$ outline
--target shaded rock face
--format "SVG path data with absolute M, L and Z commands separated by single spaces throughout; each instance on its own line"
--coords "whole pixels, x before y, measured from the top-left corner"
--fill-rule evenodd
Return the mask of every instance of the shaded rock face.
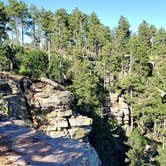
M 0 82 L 0 94 L 3 95 L 11 94 L 12 92 L 12 90 L 8 83 L 2 80 Z
M 28 103 L 27 105 L 26 97 L 21 92 L 20 81 L 22 77 L 18 76 L 14 77 L 9 75 L 10 74 L 4 74 L 0 73 L 0 111 L 0 116 L 4 116 L 3 115 L 17 119 L 22 119 L 26 121 L 30 121 L 31 119 L 31 114 L 28 108 Z
M 62 137 L 73 138 L 81 140 L 85 140 L 90 131 L 91 131 L 92 119 L 88 118 L 89 117 L 82 116 L 70 109 L 70 106 L 72 102 L 72 96 L 71 92 L 65 90 L 63 86 L 53 81 L 46 78 L 40 77 L 42 78 L 32 80 L 25 77 L 8 75 L 4 73 L 3 78 L 1 73 L 0 90 L 0 95 L 2 96 L 0 100 L 0 115 L 4 114 L 15 119 L 21 119 L 25 121 L 32 121 L 33 126 L 41 131 L 54 138 L 58 137 Z
M 9 121 L 0 121 L 0 153 L 1 151 L 0 160 L 0 165 L 5 166 L 9 165 L 34 166 L 72 166 L 100 166 L 101 164 L 97 154 L 93 148 L 89 144 L 85 143 L 81 143 L 75 140 L 64 138 L 57 138 L 53 139 L 39 132 L 23 127 L 18 126 L 13 124 Z

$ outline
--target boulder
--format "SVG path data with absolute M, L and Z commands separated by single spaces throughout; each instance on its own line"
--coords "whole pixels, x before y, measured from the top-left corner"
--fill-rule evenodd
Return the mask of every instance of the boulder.
M 61 131 L 50 131 L 48 135 L 53 138 L 66 137 L 68 136 L 68 132 L 66 132 L 63 130 Z
M 70 109 L 68 110 L 60 110 L 57 112 L 57 116 L 60 117 L 68 117 L 72 115 L 73 115 L 73 111 Z
M 68 127 L 68 123 L 67 119 L 63 118 L 58 118 L 57 120 L 56 118 L 58 128 L 68 128 L 69 126 Z
M 34 105 L 32 106 L 36 108 L 47 109 L 49 107 L 57 107 L 59 105 L 68 105 L 66 104 L 70 105 L 72 99 L 71 94 L 71 92 L 67 91 L 62 91 L 56 90 L 58 91 L 52 91 L 51 93 L 47 93 L 44 91 L 40 92 L 35 94 L 34 97 L 29 99 L 30 105 Z
M 46 115 L 48 118 L 62 117 L 68 117 L 72 115 L 73 115 L 73 113 L 71 109 L 67 110 L 61 110 L 57 109 L 59 110 L 55 110 L 51 112 Z
M 77 114 L 71 110 L 70 106 L 73 100 L 71 92 L 65 90 L 65 88 L 58 83 L 43 77 L 36 79 L 30 79 L 30 78 L 13 75 L 8 75 L 6 81 L 1 81 L 0 92 L 2 91 L 5 95 L 0 101 L 0 114 L 4 117 L 9 117 L 16 120 L 14 123 L 24 126 L 23 122 L 17 120 L 31 121 L 30 126 L 33 123 L 33 126 L 43 132 L 52 137 L 66 137 L 70 138 L 72 137 L 76 139 L 82 138 L 86 137 L 91 130 L 92 120 L 90 118 Z
M 114 118 L 114 119 L 118 121 L 116 122 L 120 125 L 123 125 L 121 126 L 126 128 L 127 124 L 129 128 L 130 118 L 130 112 L 128 104 L 126 103 L 124 98 L 122 97 L 117 97 L 120 96 L 116 93 L 111 93 L 109 94 L 111 102 L 110 111 L 111 115 L 110 116 Z
M 41 80 L 39 81 L 47 83 L 50 85 L 54 87 L 54 89 L 63 90 L 65 89 L 64 86 L 63 86 L 60 84 L 56 82 L 44 77 L 41 77 L 37 80 Z
M 56 118 L 57 116 L 57 111 L 53 111 L 47 114 L 46 115 L 47 118 Z
M 71 127 L 75 127 L 84 126 L 88 126 L 92 125 L 93 120 L 92 119 L 85 116 L 84 116 L 78 115 L 80 116 L 72 117 L 69 119 L 69 123 Z

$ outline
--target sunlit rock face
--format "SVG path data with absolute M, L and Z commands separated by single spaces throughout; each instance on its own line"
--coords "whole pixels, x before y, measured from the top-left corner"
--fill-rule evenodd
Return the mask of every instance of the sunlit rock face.
M 18 165 L 25 166 L 29 165 L 30 166 L 50 166 L 48 165 L 55 166 L 69 166 L 67 165 L 74 166 L 100 166 L 101 164 L 100 160 L 97 154 L 93 148 L 87 143 L 81 143 L 76 140 L 65 138 L 52 138 L 34 130 L 30 129 L 20 126 L 12 124 L 11 120 L 7 120 L 5 121 L 0 121 L 0 151 L 2 152 L 0 158 L 0 165 Z
M 15 119 L 20 119 L 29 123 L 31 122 L 30 126 L 33 126 L 39 130 L 50 136 L 54 138 L 60 137 L 73 138 L 77 139 L 81 141 L 86 139 L 86 137 L 89 133 L 91 131 L 92 119 L 85 116 L 82 116 L 75 112 L 70 108 L 73 98 L 71 92 L 65 90 L 63 86 L 53 81 L 43 77 L 36 79 L 31 79 L 24 77 L 2 73 L 0 81 L 0 104 L 1 108 L 0 114 Z
M 72 102 L 72 96 L 71 92 L 64 90 L 64 87 L 48 79 L 44 78 L 40 78 L 40 79 L 34 81 L 26 93 L 26 97 L 29 105 L 31 109 L 31 112 L 33 112 L 33 118 L 36 123 L 40 125 L 40 129 L 45 133 L 50 136 L 54 138 L 59 137 L 65 137 L 78 139 L 80 140 L 87 136 L 91 130 L 92 121 L 93 120 L 85 116 L 82 116 L 72 110 L 71 110 L 70 106 Z
M 130 112 L 128 104 L 125 102 L 124 98 L 120 97 L 118 99 L 118 94 L 114 93 L 110 93 L 110 97 L 111 105 L 110 109 L 111 113 L 116 119 L 119 125 L 123 125 L 125 127 L 126 125 L 126 128 L 129 124 L 130 118 Z

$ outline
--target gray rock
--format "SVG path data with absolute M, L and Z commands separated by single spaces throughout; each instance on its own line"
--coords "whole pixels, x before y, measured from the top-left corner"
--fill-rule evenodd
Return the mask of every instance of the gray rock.
M 109 94 L 111 102 L 110 111 L 112 117 L 118 121 L 116 122 L 120 125 L 122 125 L 122 127 L 126 128 L 127 124 L 129 128 L 130 116 L 130 112 L 128 104 L 126 103 L 124 98 L 123 97 L 119 97 L 118 99 L 118 94 L 116 93 L 110 93 L 110 96 Z
M 67 133 L 66 133 L 63 131 L 50 131 L 48 135 L 53 138 L 66 137 L 67 137 Z
M 47 118 L 56 118 L 57 116 L 57 111 L 53 111 L 47 114 L 46 115 Z
M 72 93 L 68 91 L 65 91 L 64 87 L 57 83 L 51 80 L 42 77 L 38 79 L 31 79 L 24 77 L 13 75 L 8 75 L 6 81 L 2 81 L 0 82 L 3 88 L 0 88 L 6 96 L 3 96 L 3 99 L 0 100 L 0 114 L 4 116 L 4 115 L 13 119 L 21 119 L 25 121 L 32 120 L 32 123 L 30 123 L 30 126 L 33 122 L 34 127 L 38 127 L 40 130 L 53 137 L 66 137 L 81 138 L 87 136 L 91 129 L 88 128 L 88 126 L 92 125 L 92 119 L 84 116 L 80 116 L 80 115 L 73 112 L 70 108 L 73 99 L 72 97 Z M 21 126 L 25 125 L 20 121 L 15 121 L 15 123 Z M 70 129 L 70 134 L 68 133 Z
M 20 95 L 9 95 L 4 97 L 4 101 L 7 103 L 8 111 L 8 117 L 12 117 L 16 119 L 21 119 L 27 121 L 31 119 L 31 116 L 29 111 L 28 110 L 28 106 L 26 100 L 26 98 L 24 96 Z
M 40 82 L 45 82 L 53 86 L 55 88 L 53 89 L 64 90 L 65 89 L 64 86 L 63 86 L 56 82 L 44 77 L 40 77 L 38 80 L 42 81 Z
M 67 119 L 63 118 L 58 118 L 57 120 L 56 118 L 58 128 L 68 128 L 69 127 L 68 124 Z
M 49 107 L 55 107 L 59 105 L 65 105 L 69 104 L 70 106 L 71 100 L 71 93 L 68 91 L 61 91 L 57 90 L 59 91 L 54 91 L 51 93 L 47 93 L 44 91 L 38 93 L 34 95 L 33 101 L 32 99 L 29 99 L 30 103 L 30 105 L 32 105 L 37 108 L 47 109 Z
M 70 109 L 68 110 L 62 110 L 64 111 L 60 110 L 58 111 L 57 114 L 58 117 L 68 117 L 72 115 L 73 115 L 73 111 Z
M 85 116 L 84 116 L 78 115 L 80 116 L 73 117 L 69 119 L 70 126 L 72 127 L 87 126 L 93 125 L 92 124 L 93 120 L 92 119 Z
M 19 163 L 21 164 L 39 166 L 46 166 L 50 165 L 55 166 L 64 166 L 68 165 L 73 166 L 100 166 L 101 164 L 100 160 L 98 156 L 93 147 L 86 143 L 79 143 L 78 141 L 70 139 L 62 138 L 58 138 L 54 139 L 34 130 L 30 130 L 30 129 L 14 125 L 7 121 L 5 122 L 0 122 L 0 134 L 1 142 L 3 142 L 3 146 L 5 145 L 9 147 L 10 147 L 10 151 L 13 155 L 8 155 L 7 162 L 11 160 L 10 165 L 15 165 Z M 4 152 L 2 155 L 6 155 Z

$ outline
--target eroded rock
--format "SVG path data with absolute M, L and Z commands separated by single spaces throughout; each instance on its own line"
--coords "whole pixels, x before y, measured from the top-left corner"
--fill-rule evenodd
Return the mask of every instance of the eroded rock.
M 81 140 L 88 135 L 91 130 L 92 119 L 78 114 L 71 110 L 70 106 L 72 102 L 73 98 L 71 92 L 65 90 L 63 86 L 51 80 L 42 77 L 38 79 L 30 79 L 26 77 L 16 76 L 11 75 L 3 73 L 3 78 L 4 80 L 0 82 L 0 93 L 3 94 L 3 97 L 0 101 L 0 107 L 2 107 L 0 114 L 2 114 L 9 118 L 22 120 L 26 121 L 28 120 L 32 121 L 34 127 L 44 132 L 48 135 L 52 137 L 64 137 L 80 139 Z
M 93 147 L 86 143 L 81 143 L 75 140 L 64 138 L 58 138 L 54 139 L 34 130 L 33 130 L 15 125 L 8 121 L 0 122 L 0 149 L 5 148 L 1 156 L 0 164 L 5 166 L 10 165 L 20 165 L 25 166 L 29 165 L 38 166 L 46 166 L 50 165 L 54 166 L 68 166 L 66 165 L 75 166 L 100 166 L 101 164 L 100 160 L 98 156 Z M 5 159 L 3 162 L 3 157 Z M 10 151 L 10 153 L 7 152 Z

